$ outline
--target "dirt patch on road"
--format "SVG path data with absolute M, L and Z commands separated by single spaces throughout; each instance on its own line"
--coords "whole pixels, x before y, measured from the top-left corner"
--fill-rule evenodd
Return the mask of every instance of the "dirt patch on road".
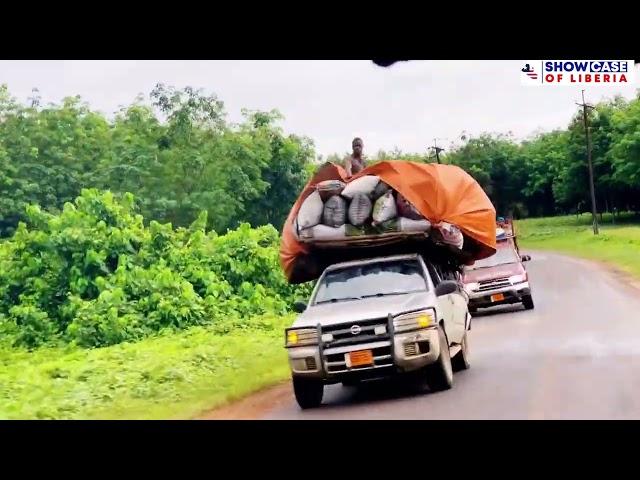
M 231 404 L 206 412 L 197 417 L 198 420 L 254 420 L 262 417 L 273 409 L 291 402 L 293 395 L 292 389 L 290 381 L 262 390 Z
M 626 287 L 631 288 L 636 292 L 634 293 L 640 293 L 640 281 L 636 277 L 609 264 L 601 262 L 597 262 L 601 265 L 600 266 L 609 272 L 615 279 L 617 281 L 625 285 Z
M 640 280 L 635 276 L 621 269 L 613 264 L 608 262 L 584 258 L 570 257 L 571 258 L 586 264 L 591 264 L 606 272 L 616 284 L 631 291 L 635 294 L 640 293 Z
M 537 256 L 539 254 L 543 255 L 548 254 L 561 256 L 581 264 L 594 266 L 609 274 L 610 278 L 618 284 L 630 290 L 636 294 L 640 293 L 640 279 L 633 275 L 619 268 L 619 267 L 612 263 L 601 260 L 572 255 L 564 252 L 549 251 L 543 250 L 527 249 L 527 253 L 532 253 Z

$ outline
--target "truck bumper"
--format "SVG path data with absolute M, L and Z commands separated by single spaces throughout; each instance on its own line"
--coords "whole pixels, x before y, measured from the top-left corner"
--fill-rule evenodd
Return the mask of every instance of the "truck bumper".
M 476 292 L 468 292 L 469 298 L 469 307 L 482 308 L 507 304 L 521 303 L 524 296 L 531 295 L 531 289 L 528 281 L 517 284 L 488 291 Z M 496 298 L 500 296 L 503 298 Z
M 388 377 L 417 370 L 436 361 L 440 353 L 438 333 L 436 328 L 428 328 L 410 332 L 395 334 L 392 338 L 387 340 L 333 348 L 327 348 L 322 350 L 317 346 L 297 347 L 288 349 L 290 367 L 293 376 L 318 379 L 330 383 Z M 350 366 L 349 352 L 371 350 L 374 360 L 373 365 L 359 366 Z

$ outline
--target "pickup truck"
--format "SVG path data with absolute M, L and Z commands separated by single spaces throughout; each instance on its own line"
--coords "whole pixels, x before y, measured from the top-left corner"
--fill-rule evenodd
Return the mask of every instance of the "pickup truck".
M 284 332 L 295 398 L 302 409 L 317 407 L 321 404 L 325 385 L 339 383 L 352 386 L 363 380 L 413 373 L 423 376 L 432 391 L 450 389 L 453 383 L 453 372 L 469 368 L 468 349 L 468 332 L 472 326 L 467 304 L 468 300 L 459 277 L 445 273 L 434 263 L 418 254 L 403 254 L 333 264 L 324 270 L 314 288 L 308 305 L 296 301 L 295 309 L 300 314 L 291 327 Z

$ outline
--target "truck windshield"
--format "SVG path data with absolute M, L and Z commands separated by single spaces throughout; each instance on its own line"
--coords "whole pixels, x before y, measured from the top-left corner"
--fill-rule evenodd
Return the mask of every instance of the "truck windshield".
M 420 291 L 424 291 L 428 289 L 420 264 L 414 260 L 404 260 L 402 261 L 393 261 L 381 262 L 357 266 L 352 266 L 327 272 L 321 281 L 313 303 L 325 303 L 381 296 L 406 294 Z
M 499 247 L 494 255 L 488 258 L 476 261 L 473 266 L 465 267 L 468 271 L 492 267 L 505 264 L 521 262 L 515 249 L 510 246 L 506 246 L 504 247 Z

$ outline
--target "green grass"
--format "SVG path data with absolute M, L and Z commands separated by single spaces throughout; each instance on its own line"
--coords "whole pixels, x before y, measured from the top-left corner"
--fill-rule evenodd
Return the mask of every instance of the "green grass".
M 516 222 L 520 245 L 527 248 L 542 250 L 552 250 L 583 258 L 601 261 L 616 267 L 621 270 L 640 278 L 640 219 L 630 214 L 622 215 L 614 221 L 611 215 L 604 215 L 600 227 L 600 233 L 597 237 L 593 233 L 590 214 L 584 214 L 578 217 L 569 216 L 521 220 Z
M 267 317 L 245 323 L 251 327 L 225 335 L 208 328 L 193 328 L 185 332 L 151 338 L 135 343 L 89 350 L 69 347 L 43 348 L 31 351 L 0 346 L 0 419 L 174 419 L 193 418 L 203 411 L 223 405 L 286 379 L 289 375 L 286 353 L 283 347 L 283 329 L 292 323 L 293 316 L 283 318 Z M 600 236 L 594 236 L 591 229 L 591 216 L 580 215 L 516 221 L 520 244 L 526 248 L 557 251 L 577 256 L 606 262 L 640 278 L 640 219 L 628 214 L 616 219 L 615 225 L 610 216 L 604 216 Z
M 192 418 L 204 410 L 217 407 L 287 378 L 289 374 L 286 353 L 283 347 L 283 328 L 291 324 L 292 317 L 268 319 L 273 324 L 271 329 L 251 329 L 222 336 L 205 328 L 194 328 L 181 333 L 148 339 L 136 343 L 89 350 L 65 348 L 43 348 L 32 352 L 7 348 L 0 350 L 0 419 L 173 419 Z

